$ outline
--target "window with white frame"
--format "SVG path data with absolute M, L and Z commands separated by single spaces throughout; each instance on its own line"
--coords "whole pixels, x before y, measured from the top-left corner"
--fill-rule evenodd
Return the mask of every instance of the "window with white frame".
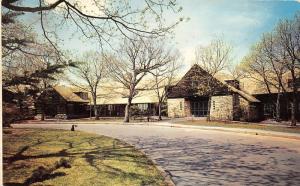
M 108 109 L 109 111 L 113 111 L 114 109 L 114 105 L 108 105 Z
M 141 103 L 143 104 L 138 104 L 138 108 L 142 111 L 144 111 L 148 110 L 148 104 L 146 103 Z

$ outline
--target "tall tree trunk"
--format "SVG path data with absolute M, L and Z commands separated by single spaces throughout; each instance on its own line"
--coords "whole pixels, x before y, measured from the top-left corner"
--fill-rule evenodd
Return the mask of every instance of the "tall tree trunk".
M 208 106 L 207 119 L 207 121 L 211 121 L 210 115 L 211 101 L 211 95 L 209 95 Z
M 291 126 L 296 126 L 296 117 L 295 119 L 296 114 L 297 100 L 296 96 L 297 92 L 296 81 L 295 71 L 293 70 L 291 70 L 292 80 L 292 86 L 293 90 L 292 97 L 291 112 Z
M 45 120 L 45 116 L 44 111 L 42 111 L 41 116 L 41 121 L 44 121 Z
M 42 105 L 41 108 L 41 121 L 44 121 L 45 119 L 45 106 L 44 102 L 40 105 Z
M 291 126 L 296 126 L 296 117 L 295 119 L 296 113 L 296 106 L 297 104 L 296 93 L 297 92 L 293 91 L 292 99 L 291 110 Z
M 125 108 L 125 113 L 124 122 L 128 123 L 130 118 L 130 111 L 132 98 L 130 97 L 129 96 L 128 101 Z
M 276 121 L 279 122 L 280 122 L 281 118 L 280 120 L 280 100 L 281 94 L 279 89 L 277 96 L 276 105 Z
M 158 120 L 162 120 L 162 115 L 161 117 L 162 112 L 161 114 L 162 110 L 162 107 L 161 109 L 162 105 L 159 101 L 158 106 L 158 112 L 159 116 Z
M 97 105 L 96 97 L 94 94 L 93 98 L 94 112 L 95 116 L 95 120 L 99 120 L 99 115 Z

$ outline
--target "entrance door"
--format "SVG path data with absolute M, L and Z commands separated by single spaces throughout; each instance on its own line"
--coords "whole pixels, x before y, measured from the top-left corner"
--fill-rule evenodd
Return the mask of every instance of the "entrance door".
M 206 117 L 208 113 L 208 101 L 191 101 L 191 112 L 193 116 L 198 117 Z

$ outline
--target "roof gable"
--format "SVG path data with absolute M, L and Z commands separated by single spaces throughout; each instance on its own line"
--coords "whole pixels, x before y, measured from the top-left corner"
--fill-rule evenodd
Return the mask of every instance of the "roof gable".
M 228 87 L 217 79 L 213 77 L 207 72 L 198 65 L 196 64 L 191 67 L 191 68 L 175 86 L 169 87 L 168 91 L 169 91 L 168 97 L 171 98 L 181 97 L 200 96 L 208 96 L 212 94 L 224 94 L 228 93 Z
M 88 100 L 84 100 L 74 93 L 71 89 L 64 86 L 54 86 L 53 89 L 65 100 L 69 102 L 77 102 L 86 103 L 90 102 Z

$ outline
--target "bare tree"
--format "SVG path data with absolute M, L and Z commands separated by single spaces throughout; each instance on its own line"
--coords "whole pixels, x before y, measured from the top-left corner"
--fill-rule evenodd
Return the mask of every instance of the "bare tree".
M 52 73 L 56 73 L 55 70 L 60 71 L 71 64 L 66 59 L 63 61 L 58 61 L 59 57 L 55 51 L 50 45 L 36 39 L 36 33 L 30 28 L 18 21 L 17 17 L 22 14 L 18 13 L 6 12 L 8 13 L 2 13 L 2 20 L 3 18 L 2 27 L 2 54 L 3 82 L 3 87 L 13 86 L 18 84 L 34 86 L 41 77 L 47 77 L 47 74 L 52 77 Z
M 208 110 L 210 110 L 211 104 L 211 96 L 215 94 L 216 89 L 218 88 L 214 82 L 215 79 L 214 79 L 217 74 L 225 69 L 229 64 L 231 60 L 232 47 L 221 38 L 214 38 L 208 46 L 199 46 L 195 51 L 195 63 L 197 64 L 209 74 L 208 78 L 206 79 L 207 83 L 208 86 L 207 86 L 205 91 L 209 93 Z M 208 112 L 207 120 L 210 120 L 210 113 Z
M 298 89 L 297 85 L 297 81 L 300 77 L 300 21 L 300 13 L 298 12 L 292 20 L 284 20 L 279 23 L 275 31 L 276 37 L 278 40 L 278 45 L 280 45 L 276 47 L 280 47 L 284 52 L 283 60 L 282 61 L 289 72 L 291 76 L 292 99 L 291 104 L 291 124 L 292 126 L 296 126 L 296 119 L 295 117 L 297 113 L 297 89 Z
M 150 73 L 152 74 L 154 79 L 153 80 L 151 89 L 155 89 L 154 90 L 158 99 L 158 112 L 159 120 L 162 120 L 162 108 L 164 103 L 166 103 L 169 91 L 168 92 L 168 87 L 172 86 L 173 85 L 177 82 L 176 77 L 176 75 L 181 66 L 178 63 L 179 56 L 178 53 L 176 54 L 172 54 L 165 59 L 167 63 L 163 66 L 154 70 L 154 71 Z
M 261 41 L 252 47 L 250 54 L 244 58 L 242 63 L 244 75 L 253 79 L 264 87 L 269 94 L 273 93 L 277 93 L 277 101 L 272 103 L 276 109 L 276 120 L 279 121 L 280 119 L 280 105 L 281 93 L 285 91 L 285 86 L 283 86 L 283 75 L 286 71 L 286 69 L 282 62 L 281 56 L 281 51 L 279 51 L 275 48 L 273 34 L 267 34 L 263 36 Z
M 245 57 L 244 58 L 241 65 L 246 76 L 251 78 L 255 80 L 260 83 L 265 85 L 266 89 L 270 94 L 271 91 L 271 81 L 268 75 L 270 67 L 269 62 L 268 64 L 266 60 L 264 60 L 265 56 L 261 54 L 260 49 L 261 51 L 261 47 L 257 44 L 251 48 L 251 50 L 250 54 Z
M 264 34 L 262 38 L 252 49 L 248 56 L 244 60 L 243 64 L 246 70 L 245 71 L 248 75 L 259 82 L 262 82 L 265 86 L 269 94 L 273 93 L 275 88 L 277 94 L 276 106 L 276 120 L 280 121 L 280 102 L 282 94 L 284 95 L 287 91 L 288 85 L 284 78 L 284 74 L 291 74 L 292 95 L 291 106 L 291 125 L 296 125 L 296 121 L 295 117 L 297 110 L 297 90 L 296 81 L 300 76 L 299 72 L 300 68 L 300 58 L 299 54 L 300 44 L 300 22 L 300 17 L 298 12 L 293 20 L 281 20 L 274 31 Z
M 77 29 L 73 33 L 80 31 L 81 35 L 89 39 L 92 38 L 97 38 L 100 45 L 105 44 L 111 45 L 112 43 L 111 39 L 115 39 L 117 35 L 122 35 L 128 37 L 132 34 L 142 36 L 158 36 L 170 32 L 179 22 L 183 20 L 182 18 L 172 24 L 167 24 L 163 17 L 166 12 L 176 13 L 182 10 L 174 0 L 145 0 L 136 4 L 130 1 L 117 0 L 112 2 L 108 1 L 96 0 L 83 1 L 75 0 L 35 0 L 34 2 L 30 2 L 19 0 L 4 0 L 0 3 L 2 4 L 3 12 L 15 12 L 30 13 L 39 18 L 40 27 L 45 38 L 60 55 L 60 52 L 57 47 L 56 37 L 58 36 L 57 31 L 64 26 L 74 25 Z
M 107 59 L 109 65 L 107 65 L 110 70 L 112 74 L 112 78 L 116 81 L 121 83 L 127 91 L 127 96 L 128 100 L 126 105 L 125 112 L 124 122 L 129 122 L 130 114 L 130 110 L 132 103 L 133 98 L 137 95 L 138 91 L 145 89 L 142 87 L 138 87 L 143 78 L 150 72 L 158 68 L 163 66 L 169 62 L 169 60 L 161 60 L 163 59 L 167 59 L 167 55 L 163 51 L 162 44 L 159 44 L 159 41 L 150 39 L 144 39 L 139 37 L 134 40 L 125 39 L 123 44 L 118 54 L 118 58 L 111 58 Z
M 227 66 L 227 71 L 228 69 L 229 74 L 234 80 L 238 80 L 239 81 L 244 78 L 246 78 L 246 74 L 244 73 L 242 65 L 240 63 L 236 64 L 237 63 L 231 63 L 231 64 Z
M 81 89 L 81 90 L 89 92 L 91 94 L 94 110 L 95 119 L 97 120 L 99 119 L 99 115 L 97 105 L 98 89 L 102 80 L 106 78 L 107 72 L 105 67 L 104 58 L 102 55 L 96 52 L 88 52 L 84 54 L 83 59 L 79 62 L 77 63 L 76 67 L 71 69 L 72 74 L 76 76 L 75 77 L 70 79 L 70 82 L 75 86 Z
M 31 45 L 32 45 L 37 42 L 34 39 L 34 32 L 33 32 L 27 27 L 19 21 L 17 19 L 18 16 L 23 15 L 20 13 L 16 13 L 9 12 L 5 13 L 2 13 L 2 58 L 5 58 L 6 56 L 11 55 L 16 52 L 19 52 L 30 53 Z
M 286 86 L 284 85 L 284 81 L 283 76 L 287 71 L 287 69 L 283 62 L 286 55 L 284 50 L 276 45 L 276 38 L 274 38 L 274 33 L 271 33 L 263 35 L 262 42 L 262 53 L 266 58 L 266 59 L 270 65 L 269 72 L 268 76 L 272 85 L 277 91 L 277 97 L 275 106 L 276 110 L 276 121 L 280 121 L 280 114 L 281 110 L 280 105 L 282 94 L 286 93 Z

